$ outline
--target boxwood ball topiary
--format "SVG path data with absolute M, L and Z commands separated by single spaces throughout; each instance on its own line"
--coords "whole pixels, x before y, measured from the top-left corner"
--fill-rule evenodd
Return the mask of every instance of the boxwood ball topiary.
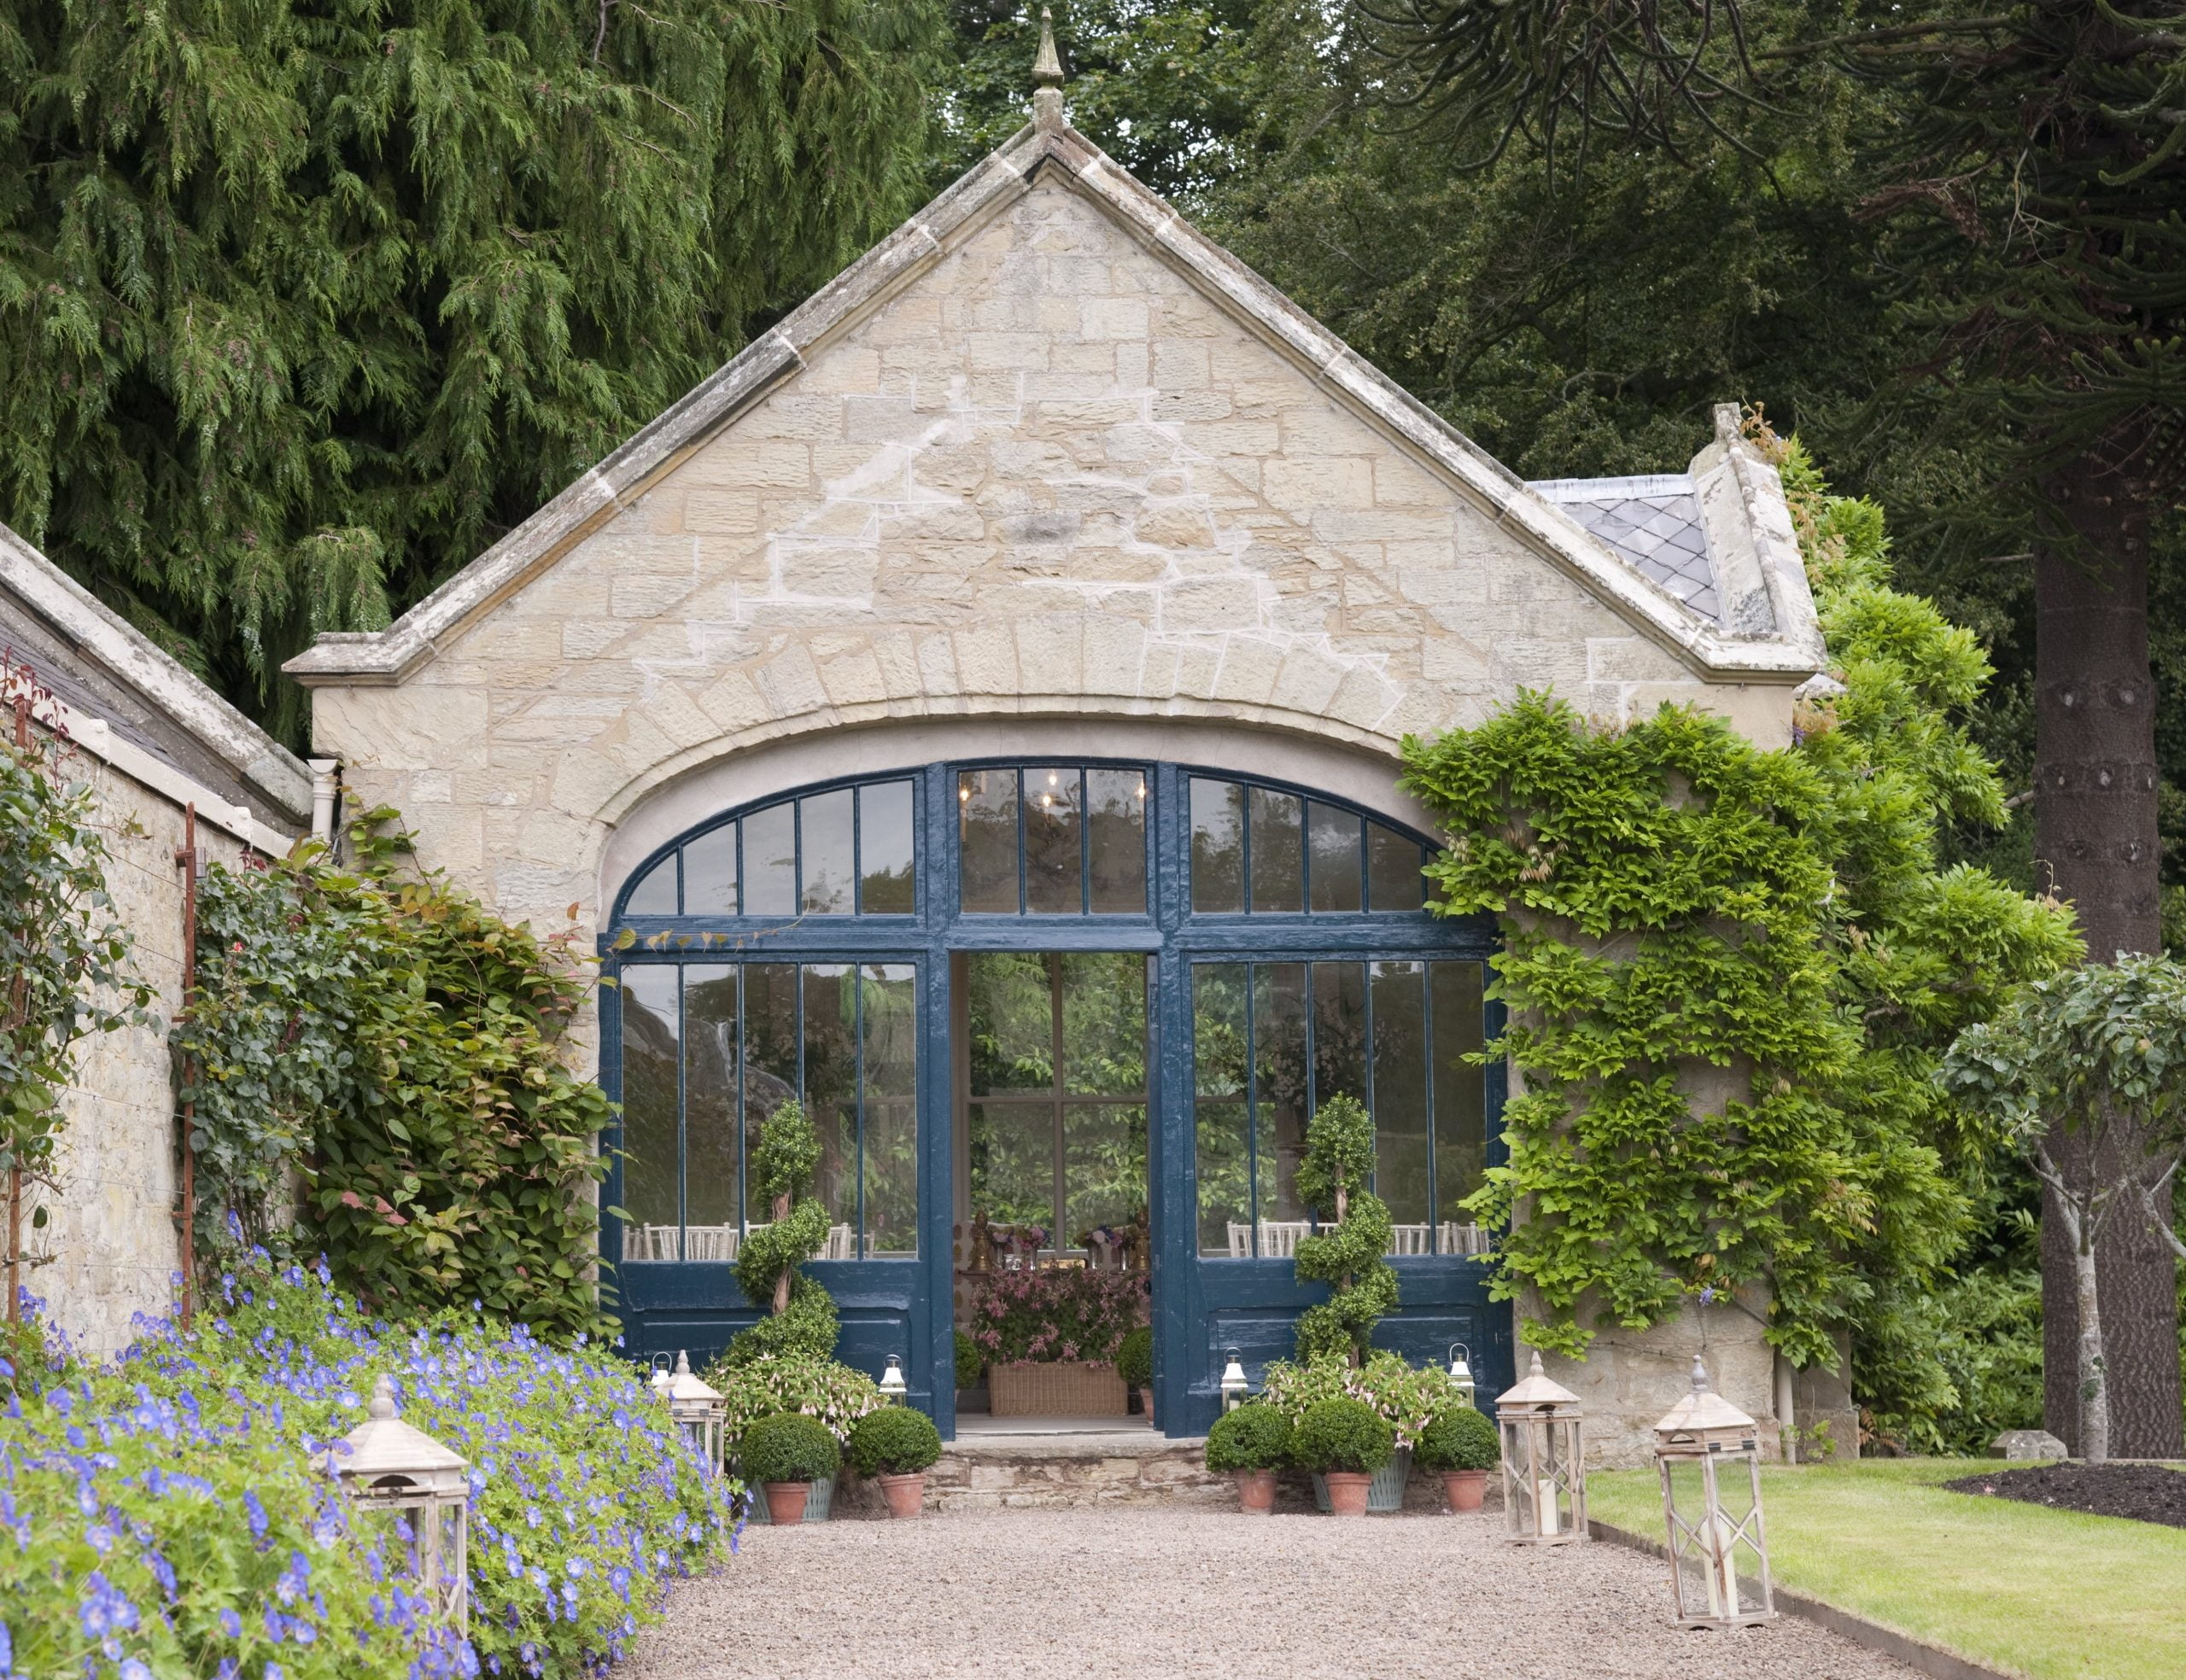
M 961 1389 L 970 1389 L 977 1386 L 985 1368 L 985 1358 L 977 1345 L 969 1335 L 960 1330 L 954 1333 L 955 1385 Z
M 1495 1466 L 1499 1459 L 1499 1442 L 1496 1426 L 1472 1407 L 1458 1407 L 1435 1418 L 1421 1436 L 1415 1450 L 1415 1461 L 1428 1471 L 1484 1471 Z
M 1248 1403 L 1222 1415 L 1209 1432 L 1205 1452 L 1206 1467 L 1213 1473 L 1253 1472 L 1281 1468 L 1290 1462 L 1293 1432 L 1288 1419 L 1274 1407 L 1261 1403 Z
M 1306 1410 L 1292 1433 L 1291 1453 L 1297 1464 L 1318 1472 L 1373 1473 L 1388 1462 L 1395 1449 L 1393 1427 L 1363 1402 L 1349 1399 L 1333 1399 L 1318 1403 Z
M 861 1478 L 915 1473 L 929 1468 L 941 1455 L 941 1442 L 936 1426 L 924 1413 L 906 1406 L 891 1406 L 862 1418 L 851 1429 L 848 1453 L 852 1467 Z
M 1150 1386 L 1152 1380 L 1153 1354 L 1152 1333 L 1149 1327 L 1142 1326 L 1127 1332 L 1119 1345 L 1115 1362 L 1119 1374 L 1127 1388 L 1137 1389 Z
M 745 1432 L 739 1451 L 739 1467 L 745 1479 L 756 1483 L 814 1482 L 833 1477 L 840 1467 L 841 1455 L 833 1434 L 815 1419 L 797 1413 L 780 1413 L 759 1420 Z

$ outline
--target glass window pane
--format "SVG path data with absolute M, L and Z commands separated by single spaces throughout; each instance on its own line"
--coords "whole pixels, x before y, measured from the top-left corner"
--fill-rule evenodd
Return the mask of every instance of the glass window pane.
M 1253 1012 L 1258 1217 L 1263 1221 L 1300 1222 L 1310 1216 L 1295 1187 L 1295 1172 L 1304 1153 L 1306 1116 L 1306 966 L 1295 963 L 1254 965 Z
M 1084 902 L 1079 773 L 1075 767 L 1031 767 L 1023 770 L 1026 908 L 1034 913 L 1082 914 Z
M 984 1214 L 995 1227 L 1037 1225 L 1051 1232 L 1055 1228 L 1055 1108 L 1050 1103 L 969 1104 L 969 1194 L 973 1220 Z
M 1147 1206 L 1147 1111 L 1143 1105 L 1118 1103 L 1068 1104 L 1063 1108 L 1064 1168 L 1066 1198 L 1064 1240 L 1072 1246 L 1085 1246 L 1080 1240 L 1088 1231 L 1103 1226 L 1120 1231 Z
M 796 913 L 796 843 L 793 803 L 785 802 L 752 814 L 743 820 L 744 914 L 792 916 Z
M 1417 962 L 1377 962 L 1371 965 L 1372 1063 L 1376 1147 L 1376 1193 L 1389 1208 L 1395 1224 L 1418 1228 L 1414 1233 L 1397 1232 L 1392 1252 L 1426 1252 L 1430 1207 L 1428 1134 L 1425 965 Z
M 858 790 L 860 865 L 862 874 L 862 910 L 866 913 L 912 913 L 915 909 L 915 884 L 913 784 L 906 780 L 871 785 Z
M 798 1075 L 798 969 L 792 964 L 754 964 L 745 967 L 745 1147 L 747 1162 L 757 1147 L 759 1125 L 781 1102 L 797 1096 Z M 748 1224 L 765 1224 L 776 1216 L 774 1209 L 754 1203 L 745 1210 Z
M 739 970 L 726 965 L 685 967 L 684 1070 L 687 1259 L 728 1258 L 722 1234 L 737 1228 L 741 1199 L 737 1119 L 739 1045 L 738 1006 Z
M 815 1194 L 827 1209 L 833 1230 L 822 1257 L 846 1257 L 857 1218 L 857 1188 L 856 987 L 851 966 L 842 964 L 805 965 L 801 971 L 804 1000 L 804 1083 L 805 1107 L 820 1139 L 821 1158 L 815 1176 Z
M 1356 815 L 1322 804 L 1309 802 L 1306 808 L 1310 856 L 1311 909 L 1316 912 L 1356 912 L 1361 908 L 1362 867 L 1361 820 Z
M 1243 822 L 1244 790 L 1237 784 L 1193 777 L 1190 786 L 1192 908 L 1198 913 L 1233 913 L 1243 910 Z
M 1138 954 L 1066 954 L 1059 959 L 1061 992 L 1063 1075 L 1065 1088 L 1074 1094 L 1142 1096 L 1146 1088 L 1148 960 Z
M 979 1096 L 1016 1091 L 1052 1091 L 1055 1083 L 1053 996 L 1050 958 L 1040 953 L 972 953 L 965 958 L 970 1095 Z
M 860 971 L 862 995 L 863 1157 L 865 1180 L 865 1252 L 905 1255 L 917 1252 L 918 1174 L 916 1111 L 917 1013 L 914 966 L 908 964 L 868 965 Z
M 1299 912 L 1304 909 L 1302 820 L 1301 802 L 1297 796 L 1256 788 L 1249 792 L 1249 827 L 1251 854 L 1252 907 L 1254 912 Z
M 1459 1059 L 1481 1050 L 1485 1038 L 1482 1005 L 1483 969 L 1478 963 L 1452 961 L 1431 964 L 1436 1219 L 1439 1229 L 1438 1252 L 1477 1253 L 1485 1246 L 1481 1233 L 1460 1203 L 1482 1186 L 1485 1168 L 1485 1070 Z
M 676 1259 L 680 1257 L 678 1101 L 679 1033 L 678 969 L 669 965 L 630 965 L 621 970 L 622 1068 L 622 1206 L 631 1219 L 624 1232 L 624 1255 L 628 1259 Z
M 967 913 L 1015 914 L 1019 912 L 1018 861 L 1017 772 L 1013 768 L 959 773 L 961 908 Z
M 801 810 L 802 910 L 807 914 L 850 914 L 855 905 L 854 795 L 845 788 L 799 801 Z
M 1249 1257 L 1253 1252 L 1247 1109 L 1243 1102 L 1209 1102 L 1203 1100 L 1195 1104 L 1195 1119 L 1200 1254 L 1207 1257 Z
M 1375 911 L 1418 910 L 1423 901 L 1422 849 L 1417 843 L 1378 824 L 1368 823 L 1370 908 Z
M 647 872 L 629 893 L 625 904 L 626 915 L 673 915 L 677 913 L 676 855 L 672 852 Z
M 1194 1014 L 1195 1091 L 1201 1099 L 1243 1098 L 1247 1057 L 1248 965 L 1241 963 L 1205 963 L 1192 965 Z
M 736 825 L 731 822 L 693 839 L 684 844 L 684 913 L 694 915 L 732 915 L 737 913 Z
M 1355 961 L 1331 961 L 1312 964 L 1313 1008 L 1314 1100 L 1316 1106 L 1338 1094 L 1348 1095 L 1365 1104 L 1368 1097 L 1366 1074 L 1366 981 L 1365 963 Z
M 1090 849 L 1090 910 L 1096 913 L 1143 914 L 1147 907 L 1145 858 L 1148 787 L 1145 774 L 1139 770 L 1090 770 L 1086 773 L 1089 835 Z

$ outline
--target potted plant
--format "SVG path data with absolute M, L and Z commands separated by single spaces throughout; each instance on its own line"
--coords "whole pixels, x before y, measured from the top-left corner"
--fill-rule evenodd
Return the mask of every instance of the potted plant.
M 794 1353 L 762 1356 L 739 1363 L 732 1356 L 718 1360 L 707 1370 L 706 1380 L 723 1393 L 726 1409 L 723 1438 L 733 1458 L 745 1432 L 758 1419 L 781 1412 L 798 1412 L 814 1418 L 826 1426 L 840 1447 L 846 1447 L 851 1428 L 860 1418 L 887 1404 L 871 1377 L 827 1357 Z M 830 1516 L 833 1484 L 831 1478 L 814 1483 L 804 1520 L 821 1522 Z M 753 1520 L 766 1520 L 763 1501 L 753 1507 Z
M 1376 1473 L 1369 1492 L 1369 1512 L 1391 1514 L 1401 1508 L 1415 1444 L 1435 1419 L 1464 1404 L 1457 1389 L 1440 1366 L 1412 1367 L 1396 1353 L 1376 1350 L 1354 1368 L 1341 1355 L 1326 1355 L 1306 1362 L 1276 1362 L 1266 1368 L 1262 1397 L 1289 1417 L 1295 1427 L 1309 1405 L 1330 1398 L 1352 1398 L 1366 1404 L 1391 1426 L 1396 1448 L 1388 1463 Z M 1325 1488 L 1316 1479 L 1316 1497 L 1326 1509 Z
M 1118 1346 L 1129 1330 L 1145 1321 L 1149 1298 L 1146 1275 L 1071 1267 L 993 1273 L 985 1280 L 971 1309 L 972 1338 L 988 1360 L 989 1407 L 994 1415 L 1122 1415 L 1129 1410 L 1125 1390 L 1113 1362 Z
M 840 1467 L 841 1454 L 834 1437 L 820 1420 L 799 1413 L 779 1413 L 759 1420 L 745 1432 L 738 1450 L 743 1476 L 763 1487 L 770 1521 L 777 1525 L 804 1521 L 807 1501 L 815 1481 L 832 1480 Z
M 1298 1463 L 1320 1475 L 1325 1482 L 1330 1511 L 1338 1515 L 1365 1515 L 1368 1489 L 1374 1473 L 1389 1462 L 1395 1447 L 1391 1426 L 1365 1403 L 1347 1398 L 1324 1400 L 1308 1407 L 1292 1434 L 1291 1454 Z
M 891 1406 L 862 1417 L 851 1430 L 849 1448 L 850 1464 L 858 1476 L 879 1480 L 891 1519 L 914 1519 L 921 1515 L 926 1478 L 925 1473 L 938 1459 L 943 1446 L 935 1424 L 923 1413 L 907 1406 Z
M 1278 1410 L 1264 1403 L 1250 1403 L 1223 1415 L 1210 1430 L 1205 1450 L 1205 1463 L 1210 1473 L 1235 1474 L 1242 1513 L 1264 1514 L 1271 1511 L 1275 1490 L 1275 1472 L 1290 1462 L 1293 1432 L 1289 1420 Z
M 1117 1372 L 1128 1391 L 1135 1391 L 1140 1397 L 1142 1410 L 1150 1427 L 1155 1423 L 1152 1386 L 1153 1352 L 1152 1332 L 1149 1327 L 1140 1326 L 1129 1332 L 1119 1345 L 1116 1356 Z
M 1487 1473 L 1500 1459 L 1497 1426 L 1472 1407 L 1460 1407 L 1437 1416 L 1428 1426 L 1417 1444 L 1415 1459 L 1423 1468 L 1442 1475 L 1448 1509 L 1454 1514 L 1482 1509 Z

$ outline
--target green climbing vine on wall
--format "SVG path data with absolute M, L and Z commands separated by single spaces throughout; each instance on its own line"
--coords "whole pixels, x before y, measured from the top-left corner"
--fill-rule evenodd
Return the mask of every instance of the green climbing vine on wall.
M 1295 1253 L 1295 1274 L 1300 1281 L 1326 1283 L 1333 1291 L 1330 1300 L 1309 1306 L 1296 1321 L 1296 1346 L 1301 1361 L 1338 1356 L 1356 1366 L 1365 1358 L 1375 1323 L 1399 1306 L 1398 1275 L 1384 1258 L 1393 1233 L 1388 1205 L 1368 1190 L 1375 1164 L 1375 1123 L 1363 1103 L 1346 1094 L 1324 1101 L 1309 1121 L 1305 1151 L 1295 1179 L 1298 1194 L 1325 1226 L 1314 1234 L 1299 1239 Z
M 1959 1027 L 1989 1012 L 2009 985 L 2069 960 L 2077 942 L 2065 912 L 2015 893 L 1980 870 L 1938 863 L 1938 825 L 2000 820 L 2001 789 L 1958 722 L 1990 673 L 1977 644 L 1925 601 L 1891 589 L 1881 515 L 1871 504 L 1830 496 L 1804 456 L 1756 424 L 1751 435 L 1783 470 L 1841 691 L 1801 705 L 1791 745 L 1768 751 L 1706 715 L 1670 708 L 1622 727 L 1587 719 L 1552 697 L 1530 693 L 1480 727 L 1407 744 L 1406 785 L 1435 813 L 1449 847 L 1430 867 L 1449 914 L 1496 913 L 1505 931 L 1495 989 L 1511 1012 L 1501 1043 L 1523 1085 L 1503 1113 L 1509 1158 L 1468 1205 L 1485 1222 L 1516 1221 L 1499 1252 L 1496 1291 L 1525 1301 L 1528 1339 L 1575 1356 L 1601 1327 L 1645 1327 L 1675 1313 L 1689 1294 L 1766 1285 L 1769 1339 L 1800 1365 L 1836 1363 L 1838 1339 L 1936 1275 L 1965 1229 L 1967 1181 L 1988 1147 L 1979 1123 L 1938 1092 L 1934 1067 Z
M 822 1285 L 802 1270 L 803 1263 L 816 1256 L 827 1241 L 828 1221 L 825 1206 L 810 1193 L 821 1152 L 820 1139 L 800 1103 L 784 1101 L 762 1122 L 749 1161 L 754 1199 L 769 1210 L 770 1222 L 749 1230 L 738 1255 L 736 1276 L 748 1299 L 770 1315 L 733 1339 L 726 1356 L 733 1365 L 765 1356 L 798 1353 L 824 1359 L 833 1355 L 839 1335 L 839 1318 L 833 1298 Z

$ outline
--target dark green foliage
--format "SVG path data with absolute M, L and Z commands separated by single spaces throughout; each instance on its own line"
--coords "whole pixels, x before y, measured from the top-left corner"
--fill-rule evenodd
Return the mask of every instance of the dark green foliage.
M 195 1101 L 200 1203 L 197 1249 L 208 1260 L 254 1240 L 284 1239 L 274 1225 L 288 1174 L 300 1172 L 306 1188 L 297 1244 L 325 1251 L 338 1280 L 377 1310 L 415 1313 L 473 1304 L 557 1336 L 614 1332 L 591 1274 L 598 1227 L 593 1191 L 607 1167 L 595 1144 L 611 1112 L 596 1084 L 573 1076 L 561 1058 L 564 1035 L 587 995 L 568 938 L 506 924 L 435 871 L 418 871 L 391 809 L 366 812 L 349 831 L 356 865 L 343 870 L 312 844 L 261 870 L 210 870 L 200 895 L 198 1006 L 173 1032 L 178 1052 L 197 1072 L 183 1095 Z
M 841 1453 L 834 1436 L 816 1419 L 800 1413 L 785 1412 L 762 1418 L 744 1432 L 737 1453 L 739 1471 L 746 1481 L 756 1484 L 818 1481 L 833 1477 L 841 1467 Z
M 640 5 L 511 5 L 492 0 L 190 0 L 149 9 L 106 0 L 26 0 L 0 18 L 0 514 L 217 685 L 299 734 L 295 690 L 275 691 L 274 668 L 319 629 L 376 627 L 510 528 L 915 207 L 928 150 L 923 100 L 940 19 L 934 0 L 667 0 Z
M 985 1371 L 985 1362 L 978 1346 L 968 1334 L 960 1329 L 954 1333 L 955 1385 L 961 1389 L 970 1389 L 977 1386 Z
M 829 1222 L 825 1207 L 809 1193 L 820 1156 L 819 1137 L 799 1102 L 786 1100 L 762 1122 L 750 1161 L 753 1205 L 772 1209 L 771 1222 L 747 1233 L 736 1261 L 737 1281 L 752 1304 L 770 1310 L 770 1315 L 732 1339 L 728 1356 L 734 1363 L 770 1355 L 805 1354 L 824 1358 L 833 1352 L 839 1333 L 838 1310 L 826 1288 L 799 1269 L 826 1245 Z
M 891 1405 L 862 1417 L 851 1428 L 848 1457 L 856 1473 L 863 1478 L 915 1473 L 927 1469 L 938 1460 L 943 1447 L 936 1426 L 925 1413 L 906 1406 Z
M 1138 1389 L 1151 1386 L 1153 1373 L 1153 1339 L 1150 1327 L 1140 1326 L 1127 1333 L 1118 1345 L 1114 1361 L 1119 1374 L 1127 1388 Z
M 1374 1123 L 1365 1106 L 1347 1094 L 1324 1100 L 1308 1123 L 1306 1152 L 1295 1173 L 1298 1194 L 1326 1224 L 1296 1245 L 1294 1269 L 1300 1280 L 1328 1284 L 1334 1298 L 1307 1308 L 1296 1320 L 1296 1342 L 1301 1361 L 1336 1355 L 1356 1365 L 1366 1354 L 1374 1325 L 1399 1305 L 1398 1276 L 1384 1258 L 1391 1238 L 1391 1217 L 1386 1205 L 1366 1190 L 1374 1167 Z
M 1212 1473 L 1255 1472 L 1283 1468 L 1291 1461 L 1293 1430 L 1286 1416 L 1274 1407 L 1250 1402 L 1221 1415 L 1209 1431 L 1205 1450 L 1206 1467 Z
M 1291 1457 L 1300 1467 L 1318 1472 L 1372 1473 L 1388 1464 L 1394 1451 L 1394 1437 L 1390 1425 L 1362 1401 L 1333 1398 L 1308 1407 L 1293 1431 L 1290 1446 Z
M 1496 1426 L 1472 1407 L 1459 1407 L 1440 1415 L 1426 1427 L 1415 1450 L 1415 1463 L 1429 1471 L 1470 1471 L 1489 1469 L 1499 1462 L 1499 1439 Z

